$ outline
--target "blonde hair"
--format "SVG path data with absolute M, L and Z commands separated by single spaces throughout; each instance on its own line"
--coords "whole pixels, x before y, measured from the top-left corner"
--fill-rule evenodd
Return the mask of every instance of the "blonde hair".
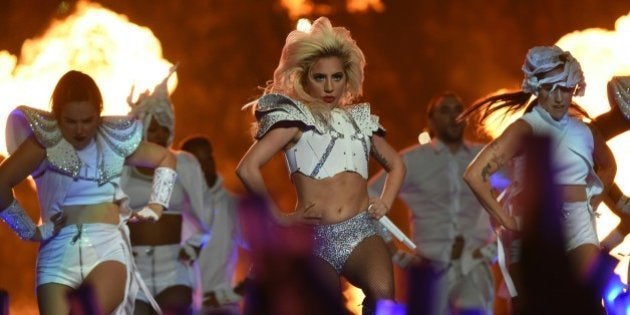
M 326 107 L 322 101 L 311 96 L 305 91 L 304 84 L 311 68 L 318 59 L 328 57 L 337 57 L 341 60 L 347 80 L 347 88 L 341 100 L 341 105 L 348 105 L 362 94 L 362 87 L 364 76 L 365 56 L 350 35 L 350 31 L 343 27 L 333 27 L 327 17 L 321 17 L 313 22 L 311 29 L 307 32 L 296 30 L 292 31 L 287 37 L 282 52 L 278 66 L 274 72 L 273 81 L 269 82 L 265 90 L 265 94 L 272 93 L 281 93 L 304 103 L 315 113 L 322 113 Z

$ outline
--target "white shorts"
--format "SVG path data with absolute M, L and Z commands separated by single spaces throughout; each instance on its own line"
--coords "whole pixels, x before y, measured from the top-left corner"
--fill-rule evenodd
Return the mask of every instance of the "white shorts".
M 136 264 L 142 278 L 153 296 L 156 296 L 164 290 L 170 287 L 178 285 L 183 285 L 194 289 L 195 279 L 194 268 L 189 264 L 180 260 L 178 255 L 182 247 L 178 244 L 172 245 L 148 246 L 133 246 L 132 249 Z M 148 299 L 144 293 L 140 291 L 135 299 L 148 303 Z
M 66 226 L 55 236 L 40 247 L 37 263 L 37 286 L 49 283 L 56 283 L 66 285 L 72 288 L 77 288 L 91 271 L 99 264 L 106 261 L 118 261 L 129 268 L 130 260 L 130 254 L 122 233 L 116 225 L 101 223 L 92 223 L 88 224 Z
M 599 247 L 599 242 L 596 230 L 596 224 L 595 215 L 588 201 L 582 201 L 578 202 L 563 202 L 561 211 L 566 251 L 570 251 L 582 245 L 588 244 L 592 244 Z M 509 247 L 510 263 L 514 263 L 521 260 L 522 241 L 519 233 L 507 231 L 503 231 L 502 239 Z
M 596 231 L 596 224 L 595 215 L 591 209 L 590 203 L 586 201 L 580 202 L 563 202 L 562 213 L 565 237 L 565 249 L 569 251 L 585 244 L 592 244 L 599 247 L 599 242 Z

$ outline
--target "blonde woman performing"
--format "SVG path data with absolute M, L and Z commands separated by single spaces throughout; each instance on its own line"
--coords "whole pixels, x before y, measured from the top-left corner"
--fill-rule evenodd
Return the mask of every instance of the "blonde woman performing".
M 361 95 L 365 61 L 363 54 L 346 28 L 332 26 L 326 17 L 315 20 L 309 32 L 293 31 L 288 35 L 273 80 L 268 86 L 263 96 L 255 102 L 254 109 L 258 124 L 255 142 L 244 156 L 237 168 L 237 174 L 243 183 L 251 192 L 267 198 L 277 224 L 285 226 L 304 224 L 314 227 L 314 253 L 324 276 L 320 279 L 333 290 L 340 291 L 339 277 L 344 276 L 349 282 L 363 290 L 366 296 L 363 304 L 364 314 L 371 314 L 378 299 L 394 299 L 394 289 L 392 265 L 385 243 L 376 233 L 375 220 L 386 214 L 397 195 L 405 170 L 400 157 L 384 138 L 384 130 L 378 123 L 378 118 L 370 113 L 370 106 L 366 103 L 352 105 L 352 101 Z M 277 209 L 271 201 L 260 170 L 273 156 L 282 151 L 286 158 L 291 178 L 297 194 L 296 210 L 287 214 Z M 389 174 L 380 197 L 369 199 L 367 190 L 368 161 L 371 154 Z

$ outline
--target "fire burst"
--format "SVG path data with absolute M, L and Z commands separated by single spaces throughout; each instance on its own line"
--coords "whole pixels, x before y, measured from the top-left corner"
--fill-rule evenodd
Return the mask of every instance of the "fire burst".
M 42 37 L 25 41 L 19 59 L 6 51 L 0 51 L 0 95 L 4 95 L 0 101 L 0 121 L 4 122 L 12 109 L 21 104 L 48 110 L 50 96 L 57 80 L 66 72 L 71 69 L 82 71 L 92 76 L 100 87 L 104 98 L 104 114 L 126 114 L 129 110 L 126 99 L 133 84 L 138 92 L 153 88 L 167 73 L 172 64 L 162 57 L 161 45 L 150 29 L 130 23 L 126 16 L 117 14 L 104 8 L 97 4 L 86 2 L 78 2 L 75 13 L 63 20 L 54 22 Z M 169 87 L 173 90 L 176 85 L 176 78 L 172 78 Z M 0 152 L 7 153 L 3 142 L 0 146 Z M 0 137 L 4 138 L 4 128 L 0 129 Z

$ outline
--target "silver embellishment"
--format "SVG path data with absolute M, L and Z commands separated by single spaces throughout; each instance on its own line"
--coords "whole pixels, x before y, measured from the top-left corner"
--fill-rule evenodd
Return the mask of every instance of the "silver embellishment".
M 281 94 L 267 94 L 260 98 L 257 103 L 255 113 L 258 124 L 258 129 L 255 136 L 256 139 L 261 139 L 276 123 L 283 121 L 293 121 L 303 123 L 308 128 L 314 128 L 319 134 L 323 134 L 326 129 L 324 125 L 320 120 L 315 118 L 309 108 L 305 105 L 298 101 L 293 100 Z
M 142 130 L 140 122 L 129 117 L 123 116 L 102 116 L 102 122 L 98 129 L 96 140 L 98 151 L 98 184 L 102 185 L 121 174 L 125 158 L 136 150 L 142 139 Z M 24 106 L 20 106 L 16 110 L 22 112 L 38 142 L 45 147 L 50 169 L 73 178 L 77 178 L 82 164 L 74 147 L 64 139 L 59 129 L 57 122 L 52 114 L 45 111 Z
M 7 208 L 0 212 L 0 219 L 6 223 L 20 238 L 24 240 L 28 240 L 32 239 L 36 232 L 37 227 L 32 220 L 26 213 L 23 208 L 19 205 L 14 198 L 12 202 Z
M 151 194 L 148 203 L 158 204 L 163 206 L 164 208 L 168 208 L 171 196 L 175 183 L 177 176 L 176 171 L 170 168 L 164 167 L 159 167 L 154 170 Z
M 329 263 L 339 273 L 341 272 L 345 263 L 355 247 L 362 241 L 368 237 L 377 234 L 377 227 L 376 222 L 371 219 L 365 211 L 362 212 L 347 220 L 336 224 L 316 226 L 314 233 L 314 255 L 321 258 Z
M 619 77 L 614 77 L 611 81 L 613 88 L 614 93 L 613 94 L 614 101 L 619 108 L 626 119 L 626 120 L 630 120 L 630 76 L 617 76 Z
M 328 158 L 334 146 L 336 141 L 339 138 L 335 137 L 331 137 L 331 139 L 323 154 L 318 162 L 312 172 L 309 176 L 315 178 L 319 172 L 321 168 Z

